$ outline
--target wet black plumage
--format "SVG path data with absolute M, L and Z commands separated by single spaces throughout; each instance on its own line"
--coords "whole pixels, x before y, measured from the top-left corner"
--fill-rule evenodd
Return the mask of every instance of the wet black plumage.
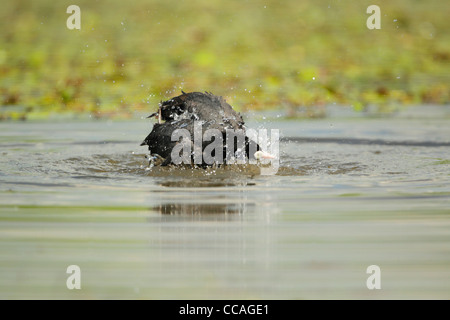
M 149 135 L 145 138 L 141 145 L 148 145 L 149 150 L 151 155 L 156 156 L 157 155 L 165 159 L 161 165 L 168 165 L 172 163 L 171 154 L 173 148 L 179 143 L 190 143 L 192 152 L 200 152 L 200 150 L 195 150 L 192 140 L 187 141 L 183 140 L 177 141 L 172 141 L 172 133 L 177 129 L 186 129 L 192 138 L 194 135 L 194 122 L 197 121 L 201 124 L 202 132 L 208 129 L 217 129 L 222 133 L 224 144 L 226 140 L 226 130 L 234 130 L 245 135 L 245 124 L 241 115 L 234 110 L 223 98 L 207 92 L 203 93 L 197 92 L 186 93 L 182 92 L 182 94 L 169 100 L 162 102 L 157 112 L 153 113 L 148 117 L 157 117 L 159 122 L 154 124 L 153 128 Z M 254 142 L 245 137 L 245 151 L 248 159 L 250 150 L 259 150 L 259 146 L 255 143 L 255 147 L 250 148 L 250 144 Z M 223 151 L 223 159 L 226 159 L 227 146 L 225 144 Z M 203 141 L 202 150 L 212 141 Z M 237 145 L 235 142 L 233 153 L 237 151 Z M 207 165 L 203 161 L 202 165 Z

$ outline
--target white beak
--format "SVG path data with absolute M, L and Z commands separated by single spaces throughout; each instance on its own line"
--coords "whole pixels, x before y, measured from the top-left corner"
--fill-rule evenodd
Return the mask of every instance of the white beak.
M 265 159 L 273 159 L 277 158 L 273 155 L 269 153 L 261 151 L 256 151 L 258 152 L 255 152 L 254 156 L 256 160 Z

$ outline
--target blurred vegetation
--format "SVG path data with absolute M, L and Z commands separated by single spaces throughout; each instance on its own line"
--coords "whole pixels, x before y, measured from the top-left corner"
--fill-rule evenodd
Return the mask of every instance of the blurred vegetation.
M 54 113 L 87 114 L 97 118 L 131 117 L 154 110 L 159 102 L 183 91 L 209 91 L 225 97 L 235 107 L 242 110 L 280 108 L 288 115 L 297 116 L 301 109 L 306 116 L 321 116 L 326 104 L 351 105 L 356 111 L 375 106 L 386 113 L 404 104 L 449 104 L 450 65 L 449 2 L 440 0 L 420 1 L 409 0 L 373 1 L 326 0 L 290 1 L 219 1 L 215 0 L 171 1 L 95 1 L 7 0 L 2 2 L 0 16 L 0 119 L 31 119 L 46 118 Z M 381 7 L 381 30 L 368 30 L 366 7 L 375 3 Z M 66 7 L 76 3 L 81 9 L 81 30 L 68 30 Z

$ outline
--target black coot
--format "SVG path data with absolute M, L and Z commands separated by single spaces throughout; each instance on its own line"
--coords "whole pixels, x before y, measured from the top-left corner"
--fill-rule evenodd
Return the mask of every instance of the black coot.
M 162 102 L 157 112 L 153 113 L 148 117 L 156 117 L 159 123 L 155 123 L 151 132 L 144 140 L 141 145 L 148 145 L 149 150 L 152 157 L 161 159 L 163 166 L 173 164 L 171 156 L 172 150 L 178 143 L 189 144 L 193 152 L 190 156 L 192 165 L 194 158 L 195 152 L 203 152 L 205 148 L 212 141 L 203 141 L 202 150 L 196 149 L 194 145 L 194 123 L 200 124 L 203 133 L 208 129 L 217 129 L 223 134 L 223 159 L 226 163 L 227 146 L 226 143 L 226 134 L 227 130 L 233 130 L 237 133 L 242 134 L 245 141 L 245 156 L 249 159 L 253 159 L 254 155 L 249 155 L 250 150 L 260 150 L 259 146 L 254 142 L 245 136 L 245 129 L 244 122 L 241 115 L 234 110 L 223 98 L 207 92 L 203 93 L 197 92 L 186 93 L 182 91 L 182 94 L 169 100 Z M 176 129 L 185 129 L 189 132 L 191 139 L 186 139 L 182 138 L 178 141 L 172 141 L 172 135 Z M 235 140 L 233 154 L 238 150 L 237 138 Z M 201 164 L 203 167 L 209 165 L 203 160 Z M 250 147 L 253 142 L 255 145 Z

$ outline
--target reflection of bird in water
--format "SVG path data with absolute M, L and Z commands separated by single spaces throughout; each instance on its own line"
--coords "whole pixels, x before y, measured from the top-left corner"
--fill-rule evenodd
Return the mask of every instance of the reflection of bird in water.
M 202 134 L 209 129 L 216 129 L 222 134 L 223 148 L 223 161 L 226 162 L 228 149 L 226 143 L 226 136 L 227 130 L 232 130 L 240 136 L 243 141 L 245 150 L 240 150 L 238 143 L 234 143 L 233 150 L 228 150 L 234 156 L 238 153 L 244 151 L 247 159 L 254 159 L 271 158 L 271 155 L 263 152 L 257 143 L 245 136 L 245 128 L 242 116 L 238 113 L 221 97 L 208 93 L 195 92 L 187 93 L 182 92 L 182 94 L 169 100 L 162 102 L 157 112 L 153 113 L 148 117 L 157 117 L 158 123 L 154 124 L 153 128 L 149 135 L 145 138 L 141 145 L 148 145 L 150 153 L 150 160 L 163 166 L 174 163 L 171 155 L 173 148 L 179 144 L 189 147 L 187 149 L 193 151 L 189 158 L 191 163 L 194 163 L 195 152 L 202 153 L 208 145 L 217 138 L 206 141 L 202 140 L 201 150 L 194 145 L 194 137 L 195 123 L 200 124 Z M 172 141 L 172 135 L 176 129 L 184 129 L 189 132 L 190 140 L 183 137 L 176 141 Z M 201 165 L 205 166 L 212 163 L 206 163 L 203 157 Z M 212 149 L 211 156 L 215 157 L 215 151 Z M 235 138 L 239 141 L 239 137 Z M 254 154 L 250 154 L 252 150 Z
M 165 203 L 158 206 L 153 207 L 152 209 L 162 214 L 167 215 L 200 215 L 211 214 L 215 215 L 220 214 L 242 214 L 245 209 L 245 204 L 238 204 L 234 203 L 224 204 L 203 204 L 201 203 L 197 204 L 175 203 Z

